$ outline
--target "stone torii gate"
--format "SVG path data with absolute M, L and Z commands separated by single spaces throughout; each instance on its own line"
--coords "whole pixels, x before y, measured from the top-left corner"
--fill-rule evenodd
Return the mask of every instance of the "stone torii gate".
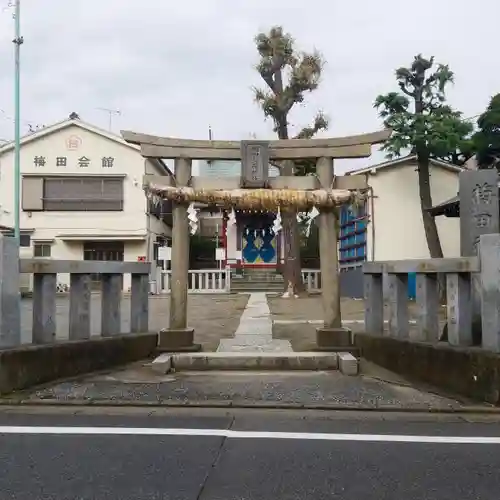
M 385 142 L 391 134 L 390 129 L 373 133 L 339 138 L 260 141 L 228 141 L 188 140 L 154 136 L 122 130 L 124 141 L 140 146 L 143 158 L 175 159 L 175 178 L 149 175 L 144 176 L 144 187 L 147 193 L 173 201 L 172 260 L 172 281 L 169 328 L 160 332 L 158 349 L 166 351 L 184 351 L 200 349 L 194 342 L 194 330 L 188 327 L 187 304 L 189 260 L 189 224 L 187 210 L 189 204 L 195 202 L 206 203 L 232 209 L 232 207 L 273 210 L 305 210 L 316 206 L 319 210 L 319 232 L 324 326 L 317 329 L 317 348 L 324 350 L 347 349 L 351 343 L 350 330 L 342 328 L 338 268 L 336 215 L 334 207 L 354 201 L 367 186 L 365 176 L 334 176 L 334 159 L 365 158 L 371 156 L 372 145 Z M 207 178 L 192 176 L 192 159 L 201 160 L 242 160 L 242 175 L 237 177 Z M 317 163 L 316 176 L 281 176 L 270 179 L 268 173 L 269 161 L 283 161 L 315 159 Z

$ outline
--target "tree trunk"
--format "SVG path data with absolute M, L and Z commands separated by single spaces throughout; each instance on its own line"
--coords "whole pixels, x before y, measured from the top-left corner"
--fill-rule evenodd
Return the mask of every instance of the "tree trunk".
M 302 278 L 300 252 L 300 241 L 297 217 L 297 209 L 284 214 L 282 221 L 285 251 L 284 254 L 284 292 L 291 290 L 295 296 L 305 291 L 304 283 Z M 288 128 L 287 113 L 278 110 L 275 120 L 277 127 L 278 139 L 289 139 Z M 284 88 L 282 71 L 281 70 L 276 73 L 275 77 L 276 95 L 283 95 Z M 289 160 L 284 162 L 281 171 L 281 175 L 286 176 L 293 176 L 294 162 Z
M 423 223 L 427 244 L 431 258 L 443 258 L 443 252 L 435 219 L 428 211 L 432 206 L 432 200 L 430 184 L 429 159 L 426 155 L 418 156 L 418 171 L 419 189 L 420 203 Z
M 293 294 L 297 295 L 305 292 L 305 286 L 302 277 L 301 266 L 300 243 L 299 225 L 297 219 L 297 210 L 283 212 L 282 220 L 285 252 L 284 253 L 284 291 L 293 290 Z M 285 176 L 293 176 L 293 161 L 285 161 L 282 169 L 281 174 Z
M 443 253 L 435 218 L 429 213 L 428 209 L 432 207 L 432 200 L 430 184 L 429 157 L 424 155 L 418 157 L 418 170 L 419 188 L 420 202 L 423 224 L 429 253 L 431 258 L 443 258 Z M 441 304 L 447 304 L 446 287 L 446 275 L 442 273 L 438 273 L 438 279 L 439 299 Z

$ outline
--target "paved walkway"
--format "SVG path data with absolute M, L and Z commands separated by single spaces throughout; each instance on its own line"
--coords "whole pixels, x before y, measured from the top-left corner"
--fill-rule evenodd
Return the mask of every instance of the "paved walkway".
M 221 340 L 217 351 L 222 352 L 291 352 L 292 348 L 291 343 L 287 340 L 281 340 L 273 339 L 271 315 L 266 294 L 264 293 L 251 293 L 247 305 L 240 319 L 240 322 L 235 334 L 234 338 Z

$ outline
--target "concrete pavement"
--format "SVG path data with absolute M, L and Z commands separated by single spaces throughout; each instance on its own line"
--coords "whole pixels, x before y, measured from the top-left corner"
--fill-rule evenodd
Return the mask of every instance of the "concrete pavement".
M 496 499 L 500 486 L 500 427 L 496 418 L 466 422 L 455 416 L 397 416 L 356 414 L 355 418 L 331 412 L 277 412 L 173 411 L 165 412 L 123 411 L 118 415 L 108 415 L 104 409 L 90 408 L 71 415 L 64 412 L 0 412 L 0 498 L 23 500 L 54 499 L 77 500 L 127 500 L 150 499 L 209 500 L 341 499 L 346 500 L 415 500 L 419 499 L 448 500 Z M 394 442 L 396 437 L 403 438 L 403 442 Z
M 458 411 L 469 403 L 442 396 L 400 383 L 378 379 L 365 374 L 355 377 L 347 376 L 336 371 L 312 372 L 180 372 L 160 376 L 139 362 L 126 368 L 107 373 L 89 375 L 77 380 L 60 382 L 22 394 L 14 394 L 12 397 L 31 403 L 42 404 L 90 404 L 175 405 L 255 407 L 262 406 L 346 409 L 350 410 L 361 409 L 409 410 L 424 411 Z M 488 407 L 478 403 L 477 408 Z

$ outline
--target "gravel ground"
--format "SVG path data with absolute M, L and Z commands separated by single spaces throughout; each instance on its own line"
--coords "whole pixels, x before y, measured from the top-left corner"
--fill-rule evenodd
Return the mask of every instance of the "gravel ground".
M 306 297 L 293 299 L 284 299 L 276 296 L 267 298 L 273 319 L 278 320 L 319 320 L 323 318 L 322 299 L 320 295 L 314 295 Z M 364 300 L 360 299 L 341 298 L 341 311 L 343 320 L 364 320 Z M 410 319 L 417 319 L 416 305 L 414 301 L 409 301 L 409 313 Z M 385 308 L 385 318 L 388 319 L 388 306 L 386 303 Z M 444 318 L 445 309 L 446 308 L 442 307 L 440 313 Z
M 337 372 L 276 372 L 270 373 L 250 372 L 221 372 L 181 373 L 163 376 L 154 374 L 149 368 L 137 364 L 112 373 L 86 377 L 78 381 L 65 382 L 31 393 L 30 400 L 89 402 L 122 401 L 149 404 L 211 404 L 256 405 L 262 404 L 271 405 L 289 404 L 307 406 L 321 405 L 353 409 L 360 408 L 424 409 L 435 408 L 448 409 L 462 406 L 459 401 L 422 391 L 416 388 L 394 384 L 368 376 L 350 377 Z
M 233 294 L 193 295 L 188 295 L 188 324 L 195 329 L 195 342 L 202 344 L 203 350 L 210 351 L 215 351 L 221 338 L 232 337 L 238 326 L 240 318 L 248 300 L 248 295 Z M 170 300 L 168 296 L 151 296 L 149 301 L 150 311 L 150 318 L 149 327 L 150 331 L 156 331 L 169 326 L 169 310 Z M 59 297 L 56 304 L 56 312 L 57 338 L 63 340 L 68 338 L 69 301 L 68 297 Z M 31 339 L 32 315 L 32 300 L 23 298 L 22 305 L 22 343 L 29 343 Z M 101 319 L 100 304 L 100 294 L 93 294 L 91 305 L 92 310 L 91 325 L 91 332 L 96 335 L 100 335 L 100 323 Z M 122 332 L 126 333 L 130 331 L 130 297 L 124 297 L 122 303 Z
M 292 299 L 285 299 L 278 297 L 269 297 L 268 301 L 273 320 L 291 322 L 287 324 L 273 324 L 273 337 L 277 339 L 285 339 L 291 342 L 294 351 L 305 351 L 314 349 L 316 340 L 316 328 L 321 325 L 304 323 L 308 321 L 322 320 L 323 314 L 321 296 L 316 295 L 307 297 Z M 349 322 L 345 325 L 355 333 L 364 330 L 364 323 L 350 323 L 354 321 L 364 321 L 364 301 L 359 299 L 341 298 L 341 305 L 342 320 Z M 416 303 L 410 300 L 409 307 L 409 320 L 417 320 Z M 445 323 L 445 308 L 441 308 L 440 314 L 441 318 L 441 330 Z M 416 332 L 416 325 L 410 325 L 410 335 Z M 385 305 L 385 318 L 388 319 L 388 306 Z

